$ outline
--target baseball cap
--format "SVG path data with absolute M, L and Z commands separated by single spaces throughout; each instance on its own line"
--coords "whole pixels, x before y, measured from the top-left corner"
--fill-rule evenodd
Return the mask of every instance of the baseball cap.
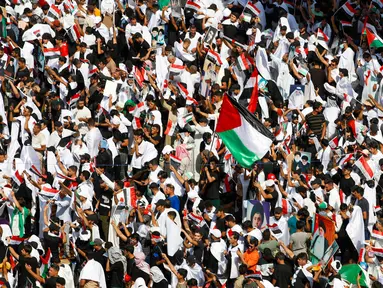
M 274 185 L 275 184 L 273 180 L 269 179 L 270 180 L 265 181 L 265 185 L 268 187 L 270 187 Z
M 92 242 L 90 242 L 90 245 L 95 246 L 102 246 L 104 242 L 104 241 L 98 238 L 97 238 Z
M 162 153 L 163 154 L 169 154 L 175 150 L 169 145 L 167 145 L 163 148 Z
M 275 174 L 271 173 L 269 173 L 267 177 L 267 180 L 276 180 L 276 178 Z

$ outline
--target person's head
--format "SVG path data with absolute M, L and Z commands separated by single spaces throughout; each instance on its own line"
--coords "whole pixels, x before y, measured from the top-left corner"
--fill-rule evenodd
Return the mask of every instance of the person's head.
M 281 207 L 276 207 L 274 210 L 274 216 L 277 221 L 283 216 L 283 211 Z
M 297 266 L 302 267 L 307 264 L 308 258 L 307 254 L 304 252 L 300 253 L 299 253 L 296 258 L 297 264 Z
M 230 236 L 229 241 L 232 246 L 237 246 L 239 238 L 240 238 L 240 234 L 237 232 L 232 232 L 234 233 Z
M 65 288 L 65 284 L 66 284 L 65 278 L 59 277 L 56 279 L 56 288 Z
M 332 179 L 330 178 L 326 178 L 324 182 L 325 182 L 325 190 L 328 192 L 332 190 L 334 186 L 334 183 Z
M 322 103 L 320 102 L 314 102 L 313 107 L 313 111 L 315 111 L 317 113 L 321 113 L 323 109 Z
M 82 171 L 80 175 L 80 179 L 82 182 L 87 181 L 90 177 L 90 172 L 85 170 L 83 171 Z
M 50 277 L 57 277 L 60 269 L 60 266 L 55 263 L 52 263 L 49 269 L 48 273 Z
M 162 213 L 165 209 L 166 201 L 162 199 L 158 201 L 157 201 L 156 205 L 156 209 L 157 211 Z
M 188 288 L 198 288 L 198 283 L 196 279 L 194 278 L 190 279 L 187 281 L 187 284 Z
M 359 200 L 363 198 L 364 193 L 364 189 L 361 187 L 356 185 L 352 187 L 351 186 L 351 190 L 352 194 L 355 198 Z
M 84 98 L 80 98 L 77 103 L 77 108 L 78 110 L 82 110 L 84 108 L 85 104 L 85 100 Z
M 300 220 L 296 222 L 296 227 L 298 231 L 303 231 L 303 230 L 305 226 L 305 222 Z
M 34 135 L 38 135 L 40 133 L 41 129 L 41 125 L 40 123 L 36 123 L 33 127 L 33 133 Z
M 171 197 L 172 196 L 174 195 L 174 189 L 175 189 L 174 185 L 169 183 L 168 185 L 167 183 L 165 190 L 165 194 Z
M 143 142 L 144 132 L 140 129 L 135 130 L 133 131 L 134 139 L 137 143 L 137 144 L 141 144 L 142 140 Z
M 181 282 L 185 281 L 187 276 L 188 272 L 187 270 L 183 268 L 179 268 L 177 271 L 177 275 L 176 275 L 179 282 Z
M 283 264 L 285 260 L 285 256 L 282 252 L 278 252 L 275 256 L 275 258 L 278 264 Z
M 225 216 L 225 222 L 226 226 L 230 227 L 229 228 L 233 227 L 236 223 L 234 216 L 230 215 L 226 215 L 228 216 Z
M 250 252 L 255 250 L 258 246 L 259 242 L 257 238 L 254 237 L 250 237 L 248 249 Z
M 318 232 L 320 236 L 325 237 L 326 229 L 325 225 L 323 221 L 320 221 L 318 227 Z
M 21 254 L 24 256 L 30 256 L 30 254 L 32 251 L 32 246 L 29 244 L 25 244 L 23 248 L 21 250 Z
M 217 218 L 221 218 L 221 219 L 225 217 L 224 207 L 222 206 L 218 208 L 217 208 L 215 212 L 217 217 Z

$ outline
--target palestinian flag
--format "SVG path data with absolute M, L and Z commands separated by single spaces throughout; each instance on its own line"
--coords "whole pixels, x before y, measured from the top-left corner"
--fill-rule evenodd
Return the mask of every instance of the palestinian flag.
M 55 5 L 53 3 L 50 7 L 49 11 L 48 9 L 47 17 L 49 17 L 55 19 L 59 19 L 61 16 L 60 17 L 61 13 L 60 9 Z
M 167 124 L 167 127 L 164 133 L 165 135 L 172 136 L 174 135 L 177 124 L 178 123 L 172 122 L 174 121 L 169 120 Z
M 367 40 L 370 47 L 379 48 L 383 47 L 383 41 L 380 37 L 373 33 L 368 30 L 370 29 L 365 29 L 366 34 L 367 36 Z
M 383 0 L 372 0 L 372 5 L 374 6 L 379 10 L 383 8 Z
M 46 61 L 53 59 L 59 58 L 61 56 L 60 52 L 60 48 L 45 48 L 43 51 L 44 56 Z
M 341 278 L 353 284 L 357 285 L 357 277 L 360 272 L 362 272 L 361 278 L 360 281 L 360 285 L 363 287 L 370 287 L 369 278 L 366 272 L 360 265 L 356 264 L 349 264 L 347 265 L 343 265 L 343 266 L 339 272 L 339 274 Z
M 44 257 L 40 256 L 41 265 L 40 269 L 41 277 L 45 279 L 46 278 L 47 278 L 50 265 L 50 261 L 52 256 L 51 255 L 51 251 L 49 247 Z
M 181 128 L 185 127 L 186 124 L 192 121 L 193 117 L 193 113 L 191 112 L 179 118 L 178 119 L 178 124 L 179 124 Z
M 373 170 L 372 169 L 368 163 L 364 156 L 361 156 L 354 164 L 355 166 L 359 168 L 359 169 L 365 177 L 367 180 L 371 180 L 373 178 L 374 174 Z
M 243 13 L 245 14 L 246 13 L 250 14 L 254 17 L 258 16 L 261 12 L 251 1 L 248 1 L 247 5 L 245 6 L 244 11 Z
M 225 96 L 221 108 L 221 112 L 218 121 L 216 131 L 225 145 L 232 154 L 236 161 L 243 167 L 248 168 L 252 168 L 253 163 L 263 158 L 265 154 L 269 151 L 271 145 L 274 137 L 270 131 L 252 114 L 244 107 L 237 102 L 232 98 Z
M 185 9 L 189 9 L 197 11 L 201 9 L 201 6 L 200 6 L 196 3 L 190 0 L 186 2 Z
M 209 60 L 217 65 L 221 66 L 222 65 L 222 61 L 220 55 L 216 52 L 210 49 L 207 54 L 206 56 Z

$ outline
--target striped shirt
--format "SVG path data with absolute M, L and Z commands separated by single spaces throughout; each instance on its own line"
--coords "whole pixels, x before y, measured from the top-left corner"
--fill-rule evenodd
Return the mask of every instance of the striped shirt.
M 321 136 L 322 130 L 322 126 L 324 122 L 325 124 L 325 118 L 323 114 L 318 114 L 316 115 L 311 112 L 306 117 L 306 121 L 311 131 L 318 136 Z

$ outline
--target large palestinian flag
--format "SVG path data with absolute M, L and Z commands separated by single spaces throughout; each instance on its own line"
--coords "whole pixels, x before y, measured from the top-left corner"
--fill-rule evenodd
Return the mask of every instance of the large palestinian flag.
M 273 134 L 253 115 L 243 106 L 241 105 L 232 98 L 228 96 L 225 96 L 221 108 L 221 112 L 218 121 L 216 131 L 237 162 L 242 166 L 246 168 L 250 168 L 254 162 L 260 160 L 269 150 L 273 140 Z

